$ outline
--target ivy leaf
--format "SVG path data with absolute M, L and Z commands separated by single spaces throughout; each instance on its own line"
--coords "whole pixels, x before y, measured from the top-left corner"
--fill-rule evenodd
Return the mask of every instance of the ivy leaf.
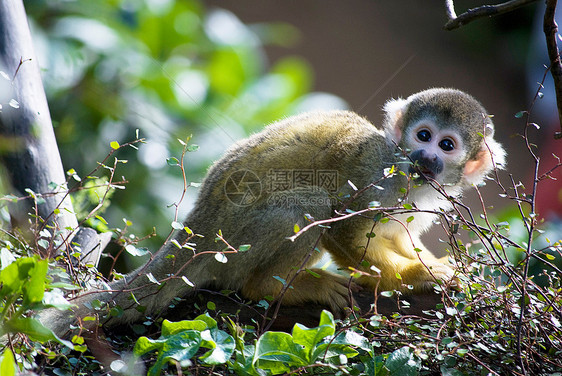
M 306 353 L 303 349 L 301 345 L 294 343 L 292 335 L 282 332 L 270 332 L 265 333 L 258 339 L 252 363 L 255 368 L 259 368 L 263 370 L 268 370 L 273 374 L 280 374 L 290 371 L 291 367 L 297 367 L 309 364 Z
M 191 364 L 190 359 L 198 352 L 202 340 L 200 332 L 195 330 L 187 330 L 168 336 L 163 336 L 156 340 L 153 340 L 146 337 L 140 337 L 136 343 L 133 351 L 135 355 L 140 356 L 152 351 L 158 351 L 158 355 L 155 363 L 148 371 L 147 376 L 154 376 L 160 375 L 162 368 L 167 362 L 174 361 L 179 362 L 181 366 L 187 366 Z
M 201 347 L 212 348 L 199 358 L 204 364 L 213 365 L 223 364 L 228 361 L 234 352 L 236 345 L 234 338 L 225 332 L 214 327 L 213 329 L 205 331 L 201 333 L 203 341 Z
M 397 350 L 396 350 L 390 354 L 385 363 L 385 367 L 390 371 L 390 375 L 413 376 L 417 376 L 421 364 L 419 360 L 414 357 L 414 355 L 408 346 L 405 346 Z

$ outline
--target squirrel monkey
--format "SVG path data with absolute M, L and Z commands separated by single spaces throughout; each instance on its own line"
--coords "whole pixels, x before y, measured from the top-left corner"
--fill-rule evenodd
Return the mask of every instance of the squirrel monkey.
M 439 185 L 449 196 L 457 197 L 466 186 L 480 183 L 495 165 L 504 165 L 505 151 L 493 138 L 494 126 L 482 105 L 471 96 L 458 90 L 437 88 L 420 92 L 405 99 L 389 100 L 384 107 L 385 117 L 382 130 L 355 113 L 345 111 L 315 112 L 290 117 L 270 125 L 260 132 L 235 144 L 209 170 L 200 190 L 200 196 L 184 224 L 199 237 L 182 230 L 155 255 L 152 261 L 110 285 L 113 293 L 105 291 L 83 295 L 74 300 L 78 307 L 73 312 L 78 317 L 86 316 L 89 311 L 84 304 L 95 299 L 122 307 L 124 314 L 105 323 L 111 325 L 133 321 L 167 306 L 174 297 L 187 295 L 195 291 L 182 276 L 198 287 L 238 290 L 244 297 L 255 300 L 277 295 L 283 287 L 279 277 L 292 283 L 283 296 L 283 304 L 320 303 L 337 312 L 348 306 L 348 278 L 319 269 L 294 274 L 303 266 L 310 268 L 321 256 L 320 250 L 328 251 L 340 268 L 358 268 L 374 275 L 371 266 L 381 271 L 378 277 L 361 276 L 356 282 L 361 286 L 380 290 L 398 289 L 411 284 L 415 291 L 430 290 L 436 279 L 449 282 L 455 275 L 446 261 L 438 259 L 420 243 L 420 235 L 429 228 L 437 216 L 434 212 L 451 209 L 451 203 L 434 186 Z M 288 239 L 297 227 L 302 229 L 313 220 L 327 220 L 347 209 L 357 211 L 375 205 L 388 208 L 400 206 L 407 202 L 420 211 L 390 214 L 390 221 L 383 221 L 372 212 L 310 228 L 292 241 Z M 59 335 L 66 333 L 73 318 L 68 312 L 49 310 L 39 317 Z M 243 252 L 227 253 L 225 242 L 235 249 L 248 244 L 252 246 Z M 393 166 L 405 173 L 388 174 Z M 149 282 L 148 272 L 162 284 Z M 219 233 L 225 241 L 216 240 Z

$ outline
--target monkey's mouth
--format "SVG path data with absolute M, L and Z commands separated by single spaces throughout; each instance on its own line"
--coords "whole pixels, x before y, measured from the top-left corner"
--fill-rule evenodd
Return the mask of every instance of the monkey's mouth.
M 428 179 L 434 180 L 436 176 L 434 172 L 430 169 L 426 167 L 422 166 L 410 166 L 409 171 L 410 175 L 416 175 L 418 176 L 414 176 L 415 180 L 420 180 L 425 181 L 430 180 Z

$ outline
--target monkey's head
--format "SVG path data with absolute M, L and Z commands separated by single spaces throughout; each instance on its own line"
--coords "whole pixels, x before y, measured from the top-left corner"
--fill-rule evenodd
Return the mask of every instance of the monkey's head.
M 387 138 L 398 145 L 402 150 L 406 151 L 411 162 L 409 173 L 418 173 L 420 181 L 431 179 L 441 184 L 454 186 L 481 183 L 486 175 L 494 168 L 494 164 L 501 168 L 505 162 L 505 152 L 501 145 L 493 139 L 494 127 L 491 118 L 481 104 L 471 96 L 461 91 L 453 89 L 436 88 L 423 91 L 404 99 L 391 100 L 386 103 L 384 109 L 386 113 L 384 125 Z

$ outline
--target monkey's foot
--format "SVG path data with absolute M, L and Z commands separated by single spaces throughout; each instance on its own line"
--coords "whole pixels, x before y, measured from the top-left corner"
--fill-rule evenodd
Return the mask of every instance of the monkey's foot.
M 291 283 L 290 287 L 283 292 L 282 301 L 282 305 L 299 305 L 307 303 L 316 303 L 328 307 L 333 314 L 337 317 L 343 317 L 346 308 L 351 306 L 351 292 L 360 290 L 362 288 L 354 283 L 350 282 L 349 277 L 340 276 L 320 269 L 310 269 L 312 270 L 301 271 Z M 280 297 L 281 290 L 275 285 L 275 292 L 271 292 L 272 287 L 264 284 L 246 284 L 242 292 L 244 296 L 257 301 L 267 295 L 271 295 L 276 297 Z
M 362 288 L 350 281 L 349 277 L 340 276 L 320 269 L 312 269 L 310 272 L 306 271 L 300 273 L 292 284 L 293 288 L 288 289 L 287 293 L 283 299 L 283 303 L 294 305 L 307 301 L 312 301 L 329 307 L 331 312 L 338 317 L 344 317 L 345 309 L 352 305 L 352 296 L 351 292 L 358 291 Z

